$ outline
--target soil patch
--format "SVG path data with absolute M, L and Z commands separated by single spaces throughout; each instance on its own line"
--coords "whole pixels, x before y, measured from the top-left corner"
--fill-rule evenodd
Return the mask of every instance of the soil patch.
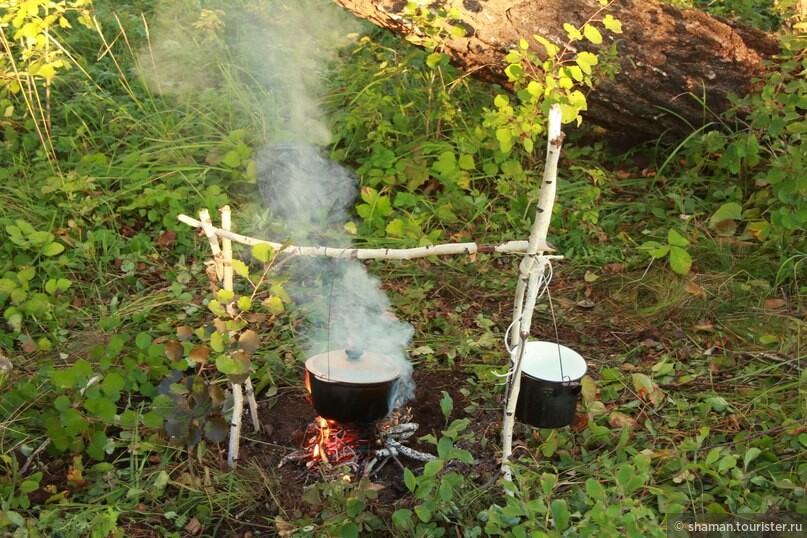
M 276 474 L 281 487 L 265 500 L 268 511 L 253 515 L 263 524 L 282 510 L 286 514 L 310 512 L 312 507 L 303 498 L 306 487 L 324 479 L 331 471 L 326 467 L 309 469 L 302 463 L 291 461 L 277 468 L 285 456 L 301 448 L 305 440 L 305 429 L 317 418 L 303 387 L 283 389 L 270 399 L 260 403 L 260 417 L 265 431 L 260 434 L 249 434 L 242 447 L 241 465 L 255 464 Z M 470 375 L 461 368 L 449 369 L 415 369 L 416 397 L 407 406 L 413 421 L 419 426 L 414 436 L 404 444 L 421 452 L 436 453 L 436 446 L 420 439 L 430 433 L 437 438 L 452 420 L 463 417 L 471 418 L 469 429 L 474 435 L 473 443 L 462 447 L 472 452 L 476 462 L 474 469 L 481 476 L 494 468 L 500 420 L 498 410 L 487 410 L 476 406 L 469 415 L 466 408 L 468 400 L 461 391 Z M 392 459 L 370 478 L 380 489 L 377 504 L 392 511 L 406 502 L 408 495 L 403 478 L 403 468 Z M 452 415 L 446 420 L 439 404 L 445 390 L 455 402 Z M 424 463 L 399 455 L 399 463 L 418 475 Z

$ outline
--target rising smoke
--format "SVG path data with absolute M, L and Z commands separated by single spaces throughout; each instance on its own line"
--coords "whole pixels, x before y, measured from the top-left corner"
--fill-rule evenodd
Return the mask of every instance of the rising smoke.
M 352 172 L 328 159 L 326 148 L 332 138 L 319 100 L 329 65 L 336 58 L 338 49 L 348 44 L 348 35 L 359 30 L 355 19 L 328 0 L 205 2 L 204 7 L 192 0 L 162 3 L 151 31 L 151 47 L 140 55 L 145 77 L 153 91 L 175 94 L 190 94 L 226 88 L 221 60 L 236 61 L 265 97 L 259 104 L 266 125 L 268 144 L 257 152 L 256 164 L 259 192 L 272 217 L 281 222 L 284 236 L 270 238 L 281 241 L 289 239 L 298 244 L 322 244 L 325 236 L 330 246 L 349 246 L 349 235 L 333 233 L 344 228 L 358 192 L 358 179 Z M 391 314 L 390 303 L 379 284 L 359 260 L 303 259 L 286 266 L 292 280 L 291 293 L 308 322 L 299 336 L 306 357 L 332 349 L 352 347 L 383 354 L 398 362 L 402 373 L 395 398 L 397 406 L 414 396 L 411 365 L 406 352 L 414 329 Z

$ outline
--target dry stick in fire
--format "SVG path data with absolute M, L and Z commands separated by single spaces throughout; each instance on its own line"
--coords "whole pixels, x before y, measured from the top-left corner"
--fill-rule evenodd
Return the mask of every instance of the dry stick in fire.
M 521 264 L 515 299 L 513 331 L 513 356 L 515 360 L 511 371 L 504 416 L 502 438 L 502 470 L 506 479 L 511 481 L 512 475 L 509 460 L 512 453 L 512 436 L 514 427 L 516 403 L 520 389 L 521 360 L 529 331 L 533 312 L 543 275 L 551 259 L 562 259 L 562 256 L 544 254 L 555 250 L 546 241 L 555 197 L 557 168 L 563 137 L 561 130 L 561 112 L 558 105 L 553 105 L 549 112 L 547 156 L 536 216 L 528 241 L 510 241 L 498 244 L 453 243 L 406 249 L 394 249 L 382 248 L 372 249 L 285 245 L 234 233 L 227 229 L 214 228 L 205 209 L 200 212 L 201 222 L 186 215 L 178 215 L 178 220 L 193 227 L 203 229 L 210 243 L 217 274 L 223 279 L 224 265 L 218 243 L 218 237 L 250 246 L 264 243 L 291 256 L 319 256 L 356 259 L 392 259 L 405 260 L 431 256 L 485 253 L 526 254 Z M 236 420 L 234 408 L 233 427 L 235 431 L 231 430 L 230 453 L 234 452 L 237 460 L 238 440 L 240 433 L 240 416 Z M 240 386 L 234 386 L 234 395 L 240 400 Z
M 533 311 L 549 261 L 544 254 L 542 245 L 545 245 L 555 199 L 557 176 L 557 167 L 563 140 L 563 134 L 561 130 L 561 111 L 559 105 L 553 105 L 550 110 L 548 120 L 548 137 L 547 154 L 541 188 L 535 218 L 528 242 L 527 251 L 519 267 L 520 273 L 516 291 L 512 332 L 512 364 L 508 387 L 510 392 L 506 395 L 502 434 L 502 471 L 506 480 L 512 481 L 512 470 L 509 459 L 512 454 L 512 440 L 515 418 L 515 412 L 519 393 L 524 349 L 529 335 Z

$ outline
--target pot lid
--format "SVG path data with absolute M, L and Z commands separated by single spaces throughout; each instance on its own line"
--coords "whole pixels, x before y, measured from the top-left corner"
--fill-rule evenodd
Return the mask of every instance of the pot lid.
M 386 356 L 369 351 L 336 349 L 310 357 L 305 364 L 308 372 L 323 381 L 338 382 L 358 384 L 373 384 L 393 381 L 401 375 L 401 369 L 393 360 Z
M 522 365 L 522 372 L 534 378 L 552 382 L 576 381 L 583 377 L 587 370 L 587 365 L 582 356 L 572 349 L 554 342 L 542 341 L 532 341 L 526 343 Z

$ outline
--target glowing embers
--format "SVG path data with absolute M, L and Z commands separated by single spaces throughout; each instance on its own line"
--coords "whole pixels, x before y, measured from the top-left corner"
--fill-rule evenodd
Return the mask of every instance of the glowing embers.
M 344 424 L 318 417 L 315 421 L 309 425 L 306 431 L 303 449 L 306 455 L 306 467 L 311 468 L 320 463 L 336 466 L 343 465 L 348 465 L 355 471 L 371 456 L 378 443 L 374 425 L 366 426 L 359 426 L 348 424 Z
M 279 463 L 279 467 L 293 461 L 303 464 L 310 469 L 336 469 L 347 465 L 357 477 L 371 476 L 380 470 L 390 459 L 403 468 L 398 456 L 424 462 L 432 460 L 435 456 L 412 449 L 404 444 L 418 430 L 418 424 L 410 422 L 411 416 L 408 410 L 404 413 L 394 411 L 390 417 L 372 424 L 359 426 L 327 420 L 319 417 L 307 427 L 302 447 L 284 457 Z

